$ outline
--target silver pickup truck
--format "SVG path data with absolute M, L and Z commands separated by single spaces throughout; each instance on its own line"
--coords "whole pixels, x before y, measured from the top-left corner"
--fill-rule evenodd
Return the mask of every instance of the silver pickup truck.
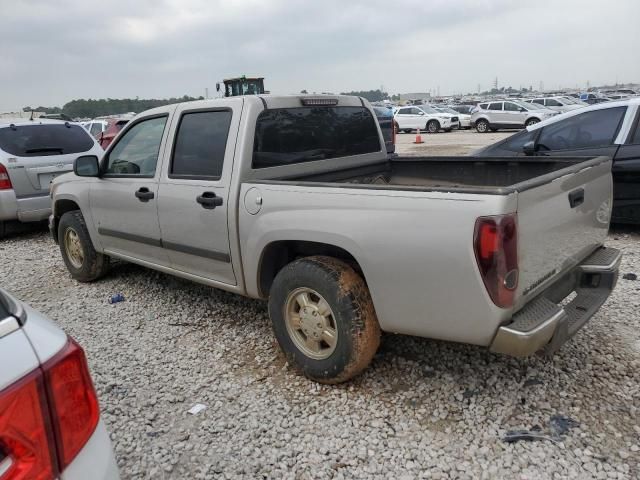
M 53 212 L 49 225 L 70 274 L 79 281 L 90 282 L 106 274 L 111 256 L 249 297 L 267 299 L 275 335 L 289 362 L 313 380 L 332 384 L 352 378 L 367 366 L 377 350 L 382 331 L 474 344 L 519 357 L 544 349 L 551 354 L 580 328 L 606 300 L 616 282 L 621 253 L 603 246 L 608 231 L 612 194 L 611 161 L 607 158 L 388 158 L 380 129 L 369 104 L 361 98 L 344 96 L 250 96 L 179 104 L 154 109 L 138 115 L 121 132 L 101 158 L 83 155 L 76 160 L 73 173 L 55 179 L 52 188 Z

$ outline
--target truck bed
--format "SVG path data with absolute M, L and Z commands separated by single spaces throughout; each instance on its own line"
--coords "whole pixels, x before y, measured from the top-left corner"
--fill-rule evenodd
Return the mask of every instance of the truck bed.
M 301 184 L 307 183 L 322 184 L 350 183 L 350 187 L 361 185 L 367 188 L 376 188 L 407 189 L 469 193 L 496 194 L 501 195 L 530 189 L 552 181 L 557 178 L 606 161 L 607 157 L 527 158 L 498 158 L 448 157 L 398 157 L 382 163 L 317 174 L 293 176 L 281 180 Z

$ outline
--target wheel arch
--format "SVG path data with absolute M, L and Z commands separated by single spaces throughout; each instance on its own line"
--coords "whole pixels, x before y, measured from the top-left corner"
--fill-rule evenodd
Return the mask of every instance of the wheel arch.
M 305 240 L 276 240 L 265 245 L 260 254 L 257 270 L 257 286 L 259 298 L 267 298 L 276 275 L 286 265 L 299 258 L 318 255 L 323 255 L 343 260 L 358 272 L 366 282 L 365 276 L 360 263 L 352 253 L 346 249 L 333 243 L 328 243 Z
M 55 200 L 52 206 L 52 219 L 51 223 L 50 228 L 51 233 L 57 243 L 58 241 L 58 228 L 60 219 L 65 213 L 76 210 L 80 210 L 79 203 L 75 199 L 71 198 L 60 198 Z

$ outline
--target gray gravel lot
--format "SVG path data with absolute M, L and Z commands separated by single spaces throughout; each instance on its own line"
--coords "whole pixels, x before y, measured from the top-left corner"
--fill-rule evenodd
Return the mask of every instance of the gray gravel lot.
M 55 320 L 85 347 L 101 402 L 103 417 L 110 431 L 123 478 L 490 478 L 521 479 L 595 478 L 631 479 L 640 477 L 640 280 L 621 280 L 611 299 L 590 323 L 551 361 L 536 357 L 520 360 L 494 355 L 481 348 L 401 336 L 386 336 L 369 370 L 350 384 L 323 387 L 298 376 L 285 364 L 274 341 L 264 304 L 120 262 L 105 279 L 93 284 L 80 284 L 69 278 L 56 247 L 43 231 L 14 236 L 0 243 L 0 275 L 2 285 Z M 625 250 L 622 273 L 640 273 L 640 232 L 616 229 L 608 244 Z M 508 444 L 501 440 L 508 430 L 540 428 L 546 439 Z M 549 421 L 553 415 L 564 415 L 580 423 L 560 437 L 552 437 Z M 117 291 L 125 294 L 126 302 L 109 306 L 106 298 Z M 208 407 L 196 416 L 186 413 L 196 402 Z

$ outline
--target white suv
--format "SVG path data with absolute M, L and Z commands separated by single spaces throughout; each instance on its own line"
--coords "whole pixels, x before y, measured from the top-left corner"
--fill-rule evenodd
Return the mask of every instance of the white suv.
M 530 126 L 554 116 L 559 113 L 536 104 L 531 104 L 516 100 L 497 100 L 499 101 L 485 102 L 478 105 L 471 116 L 471 126 L 476 128 L 477 132 L 484 133 L 501 129 L 518 129 Z
M 427 105 L 420 105 L 418 106 L 411 106 L 401 107 L 395 111 L 394 116 L 395 125 L 397 131 L 402 131 L 409 133 L 413 130 L 419 129 L 431 133 L 436 133 L 441 130 L 450 131 L 454 128 L 459 128 L 459 124 L 458 117 L 448 113 L 440 112 L 433 108 Z
M 117 480 L 119 476 L 109 436 L 101 420 L 97 396 L 94 389 L 83 350 L 76 342 L 40 314 L 0 289 L 0 479 Z

